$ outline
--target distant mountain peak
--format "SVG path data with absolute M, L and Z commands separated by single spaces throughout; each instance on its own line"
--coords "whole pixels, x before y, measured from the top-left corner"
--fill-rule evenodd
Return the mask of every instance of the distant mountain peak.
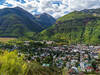
M 95 14 L 93 13 L 98 14 L 100 15 L 100 8 L 96 8 L 98 9 L 85 9 L 80 12 L 82 12 L 90 14 Z
M 50 14 L 44 13 L 41 14 L 44 15 L 48 15 Z
M 44 25 L 44 28 L 48 28 L 46 27 L 53 25 L 56 21 L 56 19 L 50 15 L 46 13 L 41 13 L 43 14 L 35 15 L 37 19 L 40 23 L 40 24 Z
M 47 16 L 52 17 L 52 16 L 47 13 L 43 13 L 35 15 L 36 17 Z M 53 18 L 54 18 L 55 17 L 53 17 Z

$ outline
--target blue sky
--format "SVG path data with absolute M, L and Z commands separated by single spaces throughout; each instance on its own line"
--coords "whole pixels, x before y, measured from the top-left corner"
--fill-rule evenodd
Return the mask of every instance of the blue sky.
M 6 0 L 0 0 L 0 5 L 2 5 L 5 1 Z
M 94 8 L 100 8 L 100 0 L 0 0 L 0 9 L 6 8 L 9 7 L 14 7 L 18 6 L 26 10 L 32 14 L 35 15 L 33 14 L 37 14 L 44 13 L 44 12 L 49 14 L 55 17 L 56 18 L 60 17 L 66 14 L 75 10 L 91 9 Z

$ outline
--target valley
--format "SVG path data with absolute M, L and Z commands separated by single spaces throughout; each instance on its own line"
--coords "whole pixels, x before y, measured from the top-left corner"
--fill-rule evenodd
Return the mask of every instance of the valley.
M 79 75 L 87 75 L 91 74 L 98 75 L 100 74 L 100 15 L 100 9 L 86 9 L 78 11 L 74 11 L 67 14 L 57 19 L 46 13 L 45 12 L 40 14 L 34 15 L 31 14 L 25 10 L 19 7 L 14 7 L 16 8 L 8 8 L 0 9 L 0 75 L 67 75 L 65 74 L 74 75 L 72 74 Z

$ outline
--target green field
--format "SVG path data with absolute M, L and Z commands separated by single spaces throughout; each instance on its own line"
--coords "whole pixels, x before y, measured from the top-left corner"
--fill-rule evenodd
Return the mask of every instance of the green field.
M 15 40 L 17 38 L 0 38 L 0 42 L 8 42 L 10 40 Z

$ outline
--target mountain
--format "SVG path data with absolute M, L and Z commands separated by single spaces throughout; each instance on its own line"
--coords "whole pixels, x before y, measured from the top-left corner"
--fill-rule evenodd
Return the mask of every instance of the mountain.
M 39 38 L 40 36 L 40 40 L 50 40 L 61 41 L 65 41 L 69 44 L 81 43 L 92 44 L 100 44 L 100 18 L 99 16 L 88 13 L 81 11 L 76 11 L 72 12 L 58 19 L 54 25 L 49 28 L 48 28 L 40 33 L 38 36 Z
M 50 16 L 47 16 L 47 14 L 42 15 L 40 18 L 38 18 L 35 16 L 34 16 L 23 9 L 19 7 L 14 7 L 16 8 L 8 8 L 0 9 L 0 37 L 18 37 L 27 36 L 31 37 L 34 33 L 34 32 L 36 33 L 42 31 L 44 28 L 45 30 L 44 25 L 45 25 L 47 29 L 47 27 L 53 24 L 54 22 L 50 19 L 54 19 Z M 47 21 L 48 20 L 49 20 L 51 21 L 47 24 Z M 44 20 L 42 19 L 47 18 Z M 46 26 L 46 25 L 46 24 L 48 25 Z
M 34 21 L 35 17 L 26 11 L 21 8 L 17 7 L 15 8 L 10 8 L 0 9 L 0 36 L 14 37 L 25 36 L 34 32 L 38 32 L 42 30 L 42 28 L 39 23 L 38 24 L 35 20 Z
M 90 14 L 96 14 L 100 15 L 100 8 L 96 8 L 98 9 L 85 9 L 80 12 L 82 12 Z
M 39 22 L 42 26 L 42 27 L 46 28 L 52 25 L 56 22 L 56 19 L 54 18 L 50 15 L 46 13 L 41 13 L 43 14 L 36 15 L 36 17 L 38 21 L 38 24 Z

